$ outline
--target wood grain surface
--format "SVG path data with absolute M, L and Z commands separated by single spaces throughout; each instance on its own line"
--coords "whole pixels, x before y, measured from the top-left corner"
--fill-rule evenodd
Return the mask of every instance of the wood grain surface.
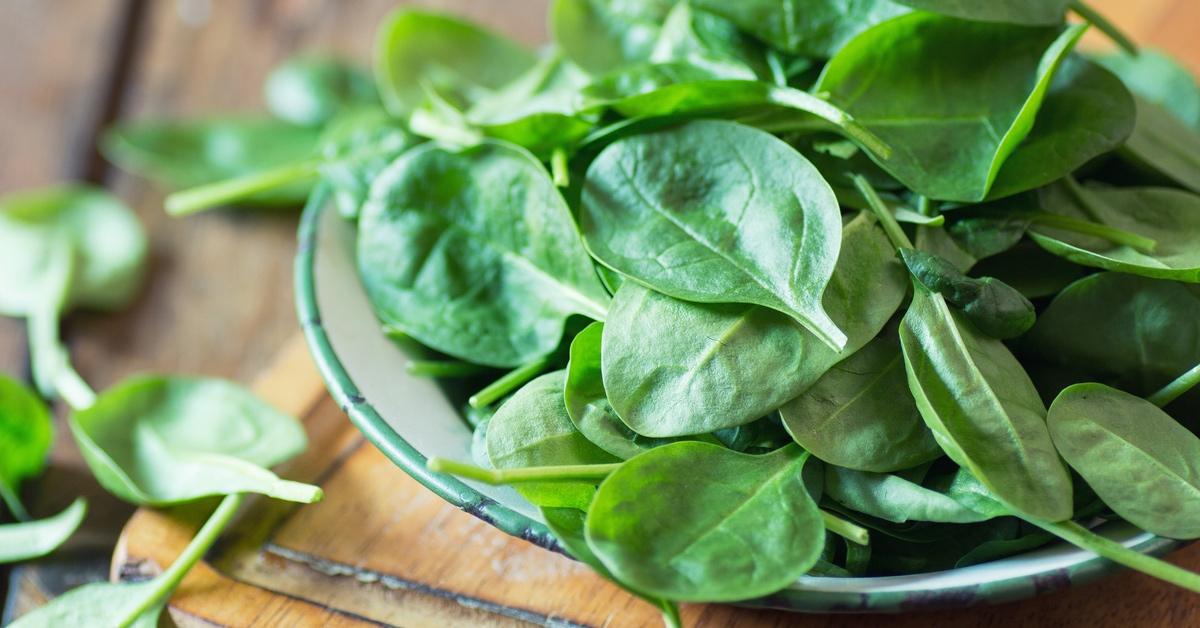
M 296 213 L 257 214 L 217 213 L 179 221 L 161 213 L 162 190 L 110 168 L 96 158 L 94 142 L 98 129 L 115 118 L 173 117 L 261 109 L 261 81 L 272 65 L 298 50 L 331 50 L 366 62 L 379 18 L 400 2 L 384 0 L 4 0 L 0 10 L 0 193 L 72 179 L 106 185 L 135 208 L 151 234 L 153 270 L 140 299 L 118 315 L 75 314 L 64 331 L 83 376 L 100 389 L 133 372 L 154 371 L 218 375 L 250 383 L 297 332 L 290 289 Z M 172 606 L 183 622 L 190 616 L 225 625 L 510 625 L 561 618 L 590 625 L 639 625 L 654 620 L 653 613 L 568 560 L 510 538 L 441 502 L 364 444 L 314 385 L 310 368 L 293 346 L 262 386 L 265 395 L 304 417 L 317 445 L 291 472 L 320 480 L 329 495 L 324 503 L 288 511 L 257 502 L 242 518 L 243 524 L 188 582 Z M 801 616 L 736 610 L 722 606 L 688 606 L 684 617 L 700 625 L 897 626 L 956 625 L 1178 626 L 1200 624 L 1199 599 L 1139 575 L 1127 574 L 1037 600 L 958 612 L 888 617 Z M 86 531 L 65 554 L 45 563 L 56 569 L 23 568 L 13 579 L 20 609 L 91 576 L 85 566 L 115 541 L 115 525 L 129 511 L 99 494 L 68 438 L 60 438 L 49 476 L 39 486 L 34 508 L 46 513 L 81 492 L 94 497 Z M 1200 3 L 1195 0 L 1092 0 L 1139 41 L 1167 49 L 1200 72 Z M 139 511 L 126 529 L 120 563 L 127 578 L 171 562 L 200 513 Z M 544 0 L 431 0 L 418 3 L 478 19 L 530 44 L 545 40 Z M 0 318 L 0 369 L 19 376 L 27 373 L 23 324 Z M 1200 546 L 1172 558 L 1191 569 L 1200 569 Z

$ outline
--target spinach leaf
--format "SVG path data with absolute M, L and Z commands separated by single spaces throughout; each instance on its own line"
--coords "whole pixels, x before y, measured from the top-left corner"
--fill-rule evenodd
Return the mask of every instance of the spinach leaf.
M 222 380 L 142 376 L 130 379 L 101 394 L 91 407 L 74 412 L 68 422 L 85 460 L 102 486 L 122 499 L 138 505 L 166 506 L 209 496 L 256 492 L 286 500 L 310 503 L 320 499 L 320 488 L 283 480 L 266 469 L 301 453 L 308 443 L 303 429 L 294 419 L 275 410 L 240 387 Z
M 725 17 L 747 32 L 781 50 L 791 53 L 816 57 L 830 57 L 855 36 L 874 25 L 910 11 L 888 0 L 809 0 L 798 5 L 794 0 L 740 0 L 736 2 L 721 0 L 691 0 L 696 6 Z
M 590 73 L 599 75 L 628 64 L 648 61 L 659 38 L 663 22 L 676 4 L 676 0 L 643 0 L 635 3 L 613 0 L 555 0 L 550 10 L 550 25 L 555 43 L 576 64 Z
M 0 524 L 0 564 L 24 561 L 40 557 L 50 553 L 60 546 L 76 531 L 86 515 L 86 501 L 79 498 L 61 512 L 51 517 L 39 520 L 10 524 Z
M 375 107 L 362 107 L 344 111 L 332 120 L 322 134 L 319 145 L 321 163 L 318 167 L 322 180 L 328 184 L 341 216 L 355 220 L 368 197 L 370 185 L 389 164 L 417 143 L 417 139 L 383 110 Z
M 1048 424 L 1056 448 L 1112 511 L 1140 528 L 1168 538 L 1189 539 L 1200 537 L 1200 439 L 1152 403 L 1141 398 L 1101 384 L 1085 383 L 1068 387 L 1054 401 L 1049 411 Z
M 679 442 L 651 450 L 624 463 L 600 485 L 586 519 L 586 543 L 618 580 L 648 594 L 678 600 L 736 601 L 767 595 L 786 586 L 808 571 L 821 555 L 825 532 L 820 512 L 804 486 L 802 471 L 810 456 L 794 444 L 762 457 L 742 454 L 718 446 L 695 442 Z
M 388 111 L 399 118 L 406 118 L 427 100 L 430 92 L 463 110 L 490 92 L 507 85 L 536 63 L 534 55 L 517 44 L 473 24 L 443 15 L 408 9 L 399 9 L 386 18 L 376 39 L 375 60 L 375 78 L 380 95 Z
M 133 584 L 104 582 L 88 584 L 70 591 L 54 599 L 11 624 L 11 628 L 52 628 L 60 626 L 89 625 L 120 626 L 134 628 L 155 628 L 168 599 L 190 570 L 216 541 L 220 533 L 230 522 L 242 502 L 242 496 L 234 495 L 225 498 L 194 538 L 170 567 L 152 580 Z
M 1063 23 L 1069 0 L 895 0 L 900 3 L 914 8 L 970 20 L 1032 25 L 1053 25 Z
M 1054 449 L 1045 424 L 1045 407 L 1023 367 L 1000 341 L 983 336 L 972 324 L 950 310 L 944 298 L 917 285 L 900 333 L 910 388 L 925 421 L 949 457 L 973 474 L 1014 512 L 1049 521 L 1069 520 L 1073 510 L 1070 477 Z
M 912 249 L 901 249 L 901 256 L 913 276 L 930 291 L 943 295 L 948 303 L 962 310 L 964 315 L 982 332 L 996 339 L 1009 339 L 1022 335 L 1034 325 L 1037 318 L 1032 303 L 1016 289 L 993 277 L 971 278 L 962 273 L 949 262 L 935 255 Z
M 754 421 L 734 427 L 717 430 L 712 433 L 715 441 L 732 450 L 744 453 L 768 453 L 791 443 L 792 440 L 784 428 L 778 413 L 773 413 Z M 820 465 L 815 463 L 805 468 L 810 469 L 815 468 L 819 469 Z M 820 497 L 818 492 L 813 498 Z
M 4 503 L 12 515 L 19 520 L 27 520 L 28 516 L 18 497 L 21 483 L 40 475 L 44 469 L 53 438 L 53 427 L 49 410 L 43 401 L 19 383 L 0 374 L 0 502 Z M 0 549 L 6 546 L 0 542 Z
M 1135 93 L 1147 102 L 1167 110 L 1179 120 L 1194 129 L 1200 131 L 1200 84 L 1190 71 L 1164 51 L 1143 48 L 1138 55 L 1132 55 L 1115 53 L 1097 57 L 1096 61 L 1114 73 Z
M 832 190 L 812 165 L 789 145 L 766 133 L 727 121 L 695 121 L 669 130 L 627 138 L 604 149 L 590 167 L 584 184 L 580 222 L 589 250 L 602 263 L 670 296 L 701 302 L 742 302 L 766 306 L 790 315 L 829 346 L 839 350 L 846 345 L 846 336 L 824 311 L 820 299 L 832 273 L 840 245 L 840 211 Z
M 1033 329 L 1021 342 L 1022 351 L 1032 358 L 1058 365 L 1076 368 L 1093 377 L 1138 394 L 1150 394 L 1191 368 L 1200 352 L 1200 287 L 1170 281 L 1150 279 L 1133 275 L 1106 272 L 1090 275 L 1068 286 L 1042 313 Z
M 981 260 L 974 267 L 973 272 L 979 275 L 992 276 L 1018 290 L 1028 299 L 1034 299 L 1054 296 L 1084 275 L 1084 268 L 1047 252 L 1026 238 L 1011 250 L 998 255 Z
M 887 472 L 910 468 L 940 457 L 941 451 L 922 419 L 909 390 L 898 340 L 893 332 L 885 332 L 860 350 L 834 366 L 800 396 L 779 409 L 784 425 L 797 443 L 822 461 L 843 467 L 867 471 Z
M 950 523 L 974 523 L 993 518 L 990 514 L 977 512 L 955 500 L 952 496 L 934 491 L 896 475 L 853 470 L 830 465 L 826 468 L 825 481 L 825 491 L 830 498 L 846 507 L 858 512 L 896 523 L 919 521 Z
M 896 150 L 890 159 L 879 159 L 879 164 L 912 190 L 931 199 L 971 202 L 986 198 L 1006 160 L 1029 133 L 1056 71 L 1087 27 L 1032 27 L 958 20 L 925 13 L 914 13 L 878 25 L 851 41 L 827 65 L 815 90 L 825 94 Z M 1005 55 L 995 55 L 996 49 L 1005 49 Z
M 320 128 L 301 126 L 270 118 L 242 117 L 183 121 L 147 121 L 125 122 L 108 130 L 100 144 L 105 156 L 117 166 L 150 179 L 172 189 L 188 188 L 222 181 L 294 163 L 298 159 L 315 155 L 320 135 Z M 301 204 L 311 191 L 315 178 L 304 178 L 239 199 L 240 204 L 263 206 L 292 206 Z
M 843 228 L 841 252 L 822 303 L 849 339 L 842 353 L 833 350 L 787 316 L 770 309 L 752 305 L 692 303 L 671 298 L 627 280 L 618 291 L 603 334 L 602 353 L 604 386 L 617 415 L 635 432 L 650 436 L 675 436 L 704 433 L 745 424 L 762 417 L 810 387 L 834 365 L 870 341 L 896 311 L 908 290 L 903 270 L 873 218 L 862 213 Z
M 584 437 L 575 427 L 564 403 L 565 371 L 557 371 L 534 379 L 519 390 L 499 408 L 489 423 L 486 435 L 488 457 L 493 467 L 499 469 L 570 465 L 605 464 L 620 460 Z M 586 509 L 595 491 L 595 484 L 584 482 L 520 483 L 516 489 L 536 506 Z
M 604 324 L 592 323 L 572 339 L 564 393 L 566 409 L 571 421 L 584 437 L 609 453 L 622 459 L 628 459 L 651 448 L 666 444 L 675 440 L 646 437 L 633 431 L 622 422 L 607 399 L 602 378 L 602 338 Z
M 1121 149 L 1121 155 L 1133 165 L 1157 174 L 1176 184 L 1194 192 L 1200 193 L 1200 131 L 1183 123 L 1162 107 L 1139 98 L 1136 99 L 1137 121 L 1132 133 Z
M 1200 282 L 1200 196 L 1169 188 L 1112 188 L 1095 184 L 1082 186 L 1069 179 L 1041 190 L 1040 200 L 1044 209 L 1057 215 L 1079 218 L 1151 239 L 1156 244 L 1151 251 L 1045 225 L 1035 225 L 1030 235 L 1036 243 L 1048 251 L 1077 264 L 1156 278 Z
M 289 59 L 271 71 L 264 85 L 264 94 L 268 109 L 275 117 L 294 124 L 306 126 L 320 126 L 331 120 L 342 110 L 348 107 L 373 104 L 378 100 L 372 77 L 368 71 L 333 57 L 322 55 L 301 55 Z
M 567 316 L 578 313 L 602 321 L 608 308 L 609 298 L 585 250 L 567 205 L 540 163 L 528 152 L 508 144 L 490 141 L 459 151 L 431 144 L 412 149 L 386 169 L 375 181 L 359 222 L 358 261 L 361 278 L 379 318 L 430 347 L 462 359 L 497 367 L 514 367 L 549 353 L 559 345 Z

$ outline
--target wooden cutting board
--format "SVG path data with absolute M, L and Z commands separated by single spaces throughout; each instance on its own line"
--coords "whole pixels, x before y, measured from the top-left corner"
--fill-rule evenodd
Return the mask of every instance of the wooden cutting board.
M 576 562 L 505 534 L 445 502 L 400 471 L 359 434 L 328 396 L 299 336 L 288 344 L 254 386 L 259 395 L 303 420 L 310 437 L 309 451 L 279 471 L 288 478 L 320 484 L 326 492 L 323 502 L 302 506 L 265 499 L 251 500 L 214 550 L 192 571 L 170 603 L 170 614 L 179 626 L 516 626 L 642 626 L 658 624 L 657 612 L 598 577 Z M 1179 626 L 1200 624 L 1200 598 L 1140 575 L 1124 573 L 1094 584 L 1015 603 L 944 612 L 887 616 L 800 615 L 716 605 L 685 605 L 682 615 L 689 626 L 875 626 L 922 627 L 932 625 L 983 626 Z M 132 581 L 154 576 L 177 556 L 216 502 L 167 511 L 140 509 L 124 528 L 112 562 L 112 579 Z M 1200 544 L 1176 554 L 1176 561 L 1191 569 L 1200 568 Z

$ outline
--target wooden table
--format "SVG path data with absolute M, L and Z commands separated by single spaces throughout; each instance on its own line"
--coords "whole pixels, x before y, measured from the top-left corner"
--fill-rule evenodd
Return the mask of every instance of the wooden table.
M 79 314 L 69 317 L 64 332 L 83 376 L 100 389 L 134 372 L 152 371 L 217 375 L 250 383 L 296 333 L 290 274 L 297 214 L 209 214 L 183 220 L 168 219 L 161 211 L 162 190 L 107 166 L 94 150 L 96 135 L 112 120 L 125 117 L 168 117 L 261 109 L 260 82 L 272 65 L 298 50 L 329 50 L 366 61 L 378 20 L 397 4 L 394 0 L 4 0 L 0 12 L 0 193 L 68 180 L 82 180 L 106 186 L 135 208 L 151 233 L 153 270 L 141 297 L 127 311 L 114 315 Z M 693 606 L 685 610 L 687 618 L 708 625 L 732 624 L 829 626 L 920 625 L 1099 625 L 1174 626 L 1200 623 L 1199 599 L 1135 574 L 1124 574 L 1064 594 L 1002 606 L 920 616 L 877 618 L 798 616 Z M 105 578 L 114 542 L 132 511 L 96 487 L 69 438 L 59 438 L 48 477 L 28 497 L 37 512 L 50 513 L 81 492 L 93 501 L 85 531 L 51 560 L 14 570 L 15 599 L 21 607 L 87 580 Z M 1200 72 L 1200 4 L 1194 0 L 1092 0 L 1140 41 L 1168 49 Z M 545 40 L 544 0 L 429 0 L 416 3 L 474 17 L 531 44 Z M 562 559 L 525 545 L 517 548 L 542 573 L 571 572 L 561 581 L 574 601 L 564 614 L 594 619 L 623 606 L 593 576 L 574 573 Z M 498 606 L 456 615 L 418 591 L 396 604 L 395 624 L 412 625 L 465 622 L 502 625 L 546 617 L 505 614 L 502 595 Z M 0 318 L 0 367 L 8 374 L 28 375 L 23 323 Z M 471 534 L 477 543 L 508 544 L 511 540 L 462 513 L 435 513 L 449 529 Z M 290 625 L 301 615 L 244 615 L 227 623 L 243 624 L 258 616 L 260 625 Z M 344 497 L 366 481 L 343 466 L 338 478 Z M 1177 563 L 1200 570 L 1200 545 L 1173 556 Z M 332 504 L 369 511 L 369 504 L 338 497 L 337 486 L 327 486 Z M 521 589 L 524 584 L 492 575 L 493 590 Z M 401 491 L 408 480 L 387 463 L 390 485 Z M 338 603 L 310 592 L 309 611 Z M 609 614 L 612 625 L 627 625 L 637 615 Z M 337 417 L 327 402 L 317 400 L 310 410 Z M 314 565 L 284 565 L 302 579 Z M 339 431 L 343 446 L 355 446 L 353 432 Z M 157 539 L 164 551 L 180 539 Z M 361 458 L 367 465 L 374 454 L 367 447 Z

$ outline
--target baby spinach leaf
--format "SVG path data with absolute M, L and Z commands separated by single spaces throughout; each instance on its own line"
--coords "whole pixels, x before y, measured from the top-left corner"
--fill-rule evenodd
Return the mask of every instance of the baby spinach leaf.
M 973 272 L 979 275 L 995 277 L 1019 291 L 1028 299 L 1034 299 L 1053 296 L 1084 275 L 1084 268 L 1047 252 L 1026 238 L 1011 250 L 998 255 L 981 260 L 974 266 Z
M 1069 0 L 895 0 L 900 3 L 914 8 L 969 20 L 1031 25 L 1053 25 L 1063 23 Z
M 39 476 L 44 469 L 53 438 L 53 427 L 49 410 L 44 402 L 21 384 L 0 374 L 0 499 L 16 519 L 24 520 L 29 518 L 18 497 L 21 482 Z M 0 549 L 6 546 L 0 542 Z
M 896 523 L 919 521 L 950 523 L 974 523 L 992 518 L 989 514 L 977 512 L 960 503 L 948 495 L 927 488 L 896 475 L 853 470 L 831 465 L 826 468 L 825 479 L 825 491 L 830 498 L 846 507 L 858 512 Z
M 360 105 L 369 105 L 378 101 L 372 77 L 368 71 L 333 57 L 322 55 L 300 55 L 287 60 L 271 71 L 264 85 L 264 94 L 268 109 L 275 117 L 294 124 L 306 126 L 319 126 L 331 120 L 343 109 Z
M 1041 190 L 1040 199 L 1043 209 L 1058 215 L 1079 218 L 1151 239 L 1156 244 L 1152 250 L 1146 250 L 1100 238 L 1066 231 L 1046 225 L 1035 225 L 1030 235 L 1036 243 L 1048 251 L 1077 264 L 1156 278 L 1200 282 L 1200 196 L 1171 188 L 1112 188 L 1095 184 L 1084 187 L 1069 179 Z
M 984 336 L 970 323 L 951 311 L 943 297 L 917 285 L 900 333 L 910 388 L 925 421 L 948 456 L 977 477 L 989 490 L 1016 512 L 1049 521 L 1069 520 L 1073 510 L 1070 477 L 1054 448 L 1045 424 L 1045 407 L 1025 370 L 1001 342 Z
M 931 291 L 943 295 L 948 303 L 962 310 L 964 315 L 982 332 L 996 339 L 1009 339 L 1022 335 L 1034 325 L 1036 316 L 1033 304 L 1017 290 L 993 277 L 971 278 L 962 273 L 949 262 L 935 255 L 912 249 L 901 249 L 901 256 L 913 276 Z
M 809 0 L 799 4 L 791 0 L 740 0 L 736 2 L 721 0 L 692 0 L 693 4 L 728 19 L 750 34 L 785 52 L 816 57 L 830 57 L 856 35 L 876 24 L 908 12 L 906 8 L 888 0 Z
M 536 378 L 520 389 L 498 409 L 488 426 L 486 436 L 488 457 L 493 467 L 498 469 L 611 463 L 619 460 L 584 437 L 575 427 L 564 403 L 565 371 L 557 371 Z M 587 509 L 595 490 L 595 483 L 571 482 L 523 483 L 515 486 L 520 493 L 536 506 Z
M 645 0 L 637 2 L 626 2 L 614 0 L 555 0 L 550 11 L 550 25 L 556 45 L 563 50 L 572 61 L 590 73 L 599 75 L 628 64 L 649 60 L 660 35 L 663 21 L 677 3 L 673 0 Z
M 432 92 L 463 110 L 485 95 L 506 85 L 518 77 L 536 62 L 534 55 L 517 44 L 473 24 L 443 15 L 409 9 L 399 9 L 386 18 L 376 38 L 375 61 L 375 78 L 380 95 L 389 112 L 400 118 L 406 118 L 426 100 L 428 93 Z
M 603 150 L 589 169 L 582 196 L 581 225 L 590 251 L 606 265 L 673 297 L 704 302 L 742 302 L 766 306 L 790 315 L 829 346 L 839 350 L 846 345 L 846 336 L 822 308 L 821 297 L 832 273 L 840 245 L 840 211 L 832 190 L 812 165 L 790 146 L 766 133 L 727 121 L 696 121 L 669 130 L 623 139 Z
M 744 424 L 762 417 L 813 385 L 826 371 L 872 339 L 895 312 L 908 289 L 904 273 L 886 239 L 872 217 L 864 213 L 843 227 L 841 251 L 822 303 L 849 339 L 842 353 L 833 350 L 787 316 L 770 309 L 752 305 L 692 303 L 671 298 L 627 280 L 618 291 L 603 334 L 603 378 L 608 397 L 618 416 L 637 433 L 653 436 L 674 436 L 703 433 Z
M 609 453 L 622 459 L 628 459 L 647 450 L 673 441 L 675 439 L 662 439 L 643 436 L 633 431 L 622 422 L 607 399 L 602 378 L 602 363 L 601 344 L 604 324 L 592 323 L 572 339 L 564 395 L 567 413 L 575 426 L 584 437 Z
M 719 443 L 732 450 L 744 453 L 766 453 L 780 448 L 792 442 L 792 440 L 784 428 L 778 413 L 772 413 L 757 420 L 738 426 L 714 431 L 711 436 Z M 807 468 L 815 468 L 819 469 L 819 465 L 814 464 Z M 819 493 L 814 494 L 814 499 L 819 497 Z
M 676 3 L 665 17 L 662 27 L 649 58 L 651 63 L 685 62 L 694 67 L 705 70 L 715 78 L 744 79 L 751 80 L 771 77 L 767 60 L 768 52 L 744 36 L 733 23 L 712 13 L 695 9 L 692 2 L 682 1 Z
M 1200 193 L 1200 129 L 1188 126 L 1160 106 L 1140 98 L 1136 99 L 1137 121 L 1132 133 L 1121 149 L 1122 156 L 1134 165 L 1158 174 L 1170 181 L 1196 193 Z
M 237 118 L 182 121 L 141 121 L 121 123 L 107 131 L 101 144 L 105 156 L 116 165 L 172 189 L 188 188 L 231 179 L 294 163 L 299 158 L 315 155 L 320 134 L 319 128 L 296 125 L 272 118 Z M 265 206 L 290 206 L 302 204 L 311 190 L 315 178 L 306 178 L 266 190 L 239 200 L 241 204 Z
M 220 533 L 229 523 L 242 502 L 242 496 L 232 495 L 223 500 L 209 519 L 172 565 L 160 575 L 149 581 L 137 583 L 113 583 L 103 582 L 84 585 L 54 599 L 11 624 L 11 628 L 54 628 L 59 626 L 90 625 L 115 626 L 134 628 L 153 628 L 159 625 L 159 617 L 169 597 L 190 570 L 216 541 Z
M 348 219 L 356 219 L 369 194 L 370 185 L 389 164 L 418 142 L 399 122 L 377 107 L 362 107 L 344 111 L 332 120 L 321 136 L 319 148 L 321 162 L 318 167 L 322 180 L 329 185 L 339 212 Z
M 1049 411 L 1048 426 L 1058 451 L 1113 511 L 1140 528 L 1168 538 L 1189 539 L 1200 537 L 1200 439 L 1149 401 L 1101 384 L 1086 383 L 1069 386 L 1055 399 Z
M 1065 58 L 1050 84 L 1032 129 L 1000 168 L 988 196 L 993 199 L 1006 197 L 1051 183 L 1086 165 L 1094 159 L 1118 149 L 1133 133 L 1138 115 L 1133 97 L 1114 75 L 1093 63 L 1073 55 Z
M 1200 351 L 1200 288 L 1172 281 L 1150 279 L 1133 275 L 1106 272 L 1090 275 L 1068 286 L 1042 313 L 1033 329 L 1021 342 L 1022 350 L 1032 357 L 1054 364 L 1077 368 L 1093 377 L 1139 394 L 1150 394 L 1193 366 Z
M 310 503 L 320 499 L 320 488 L 283 480 L 266 469 L 303 452 L 308 441 L 299 422 L 267 405 L 242 388 L 222 380 L 142 376 L 130 379 L 101 394 L 90 408 L 76 411 L 68 421 L 85 460 L 101 485 L 119 497 L 134 504 L 164 506 L 215 495 L 256 492 L 281 499 Z
M 849 42 L 827 65 L 815 90 L 825 94 L 896 150 L 890 159 L 879 159 L 880 164 L 913 191 L 933 199 L 971 202 L 986 198 L 1005 161 L 1029 133 L 1057 69 L 1087 27 L 1033 27 L 965 21 L 924 13 L 914 13 L 882 23 Z M 995 55 L 997 48 L 1006 50 L 1005 55 Z
M 428 346 L 461 359 L 497 367 L 515 367 L 549 353 L 559 345 L 567 316 L 578 313 L 603 320 L 610 300 L 584 248 L 567 205 L 540 163 L 528 152 L 508 144 L 490 141 L 458 151 L 430 144 L 409 151 L 377 177 L 359 222 L 358 263 L 363 283 L 379 318 Z
M 802 470 L 810 456 L 794 444 L 764 456 L 741 454 L 718 446 L 695 442 L 680 442 L 654 449 L 625 462 L 600 485 L 586 519 L 586 539 L 593 552 L 620 581 L 649 594 L 675 600 L 737 601 L 770 594 L 793 582 L 816 564 L 825 541 L 821 513 L 803 485 Z
M 909 390 L 899 345 L 894 333 L 885 333 L 833 367 L 798 397 L 779 409 L 784 425 L 797 443 L 822 461 L 844 467 L 867 471 L 886 472 L 909 468 L 939 458 L 942 452 L 923 421 Z
M 0 564 L 29 560 L 49 554 L 63 544 L 77 529 L 86 515 L 86 501 L 79 498 L 61 512 L 49 518 L 13 524 L 0 524 Z
M 1118 76 L 1131 90 L 1147 102 L 1167 110 L 1179 120 L 1194 129 L 1200 131 L 1200 84 L 1194 75 L 1177 60 L 1162 50 L 1144 48 L 1136 55 L 1114 53 L 1097 57 L 1096 61 Z

